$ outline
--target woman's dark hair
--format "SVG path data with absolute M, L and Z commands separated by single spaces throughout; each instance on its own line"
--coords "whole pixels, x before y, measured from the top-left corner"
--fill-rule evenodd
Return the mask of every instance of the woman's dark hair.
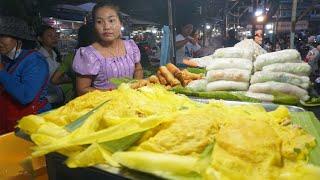
M 78 43 L 76 48 L 85 47 L 90 45 L 95 41 L 95 37 L 94 32 L 93 23 L 89 23 L 81 26 L 78 31 Z
M 35 49 L 37 44 L 36 43 L 35 41 L 21 40 L 22 41 L 22 45 L 21 49 L 29 50 L 34 49 Z
M 108 2 L 104 1 L 97 3 L 94 7 L 92 11 L 92 17 L 94 22 L 96 18 L 96 13 L 98 9 L 105 7 L 108 7 L 116 12 L 118 17 L 121 23 L 123 19 L 118 6 L 116 6 Z
M 42 37 L 47 30 L 54 30 L 56 29 L 48 25 L 44 24 L 43 24 L 38 28 L 37 33 L 37 37 Z M 58 48 L 54 47 L 53 50 L 57 55 L 56 61 L 60 63 L 62 62 L 62 57 L 60 51 L 59 52 Z M 38 41 L 41 46 L 43 46 L 43 44 L 39 41 Z
M 48 25 L 43 24 L 43 25 L 40 26 L 37 31 L 37 36 L 42 37 L 46 31 L 50 29 L 51 31 L 51 29 L 54 30 L 56 30 L 54 28 Z

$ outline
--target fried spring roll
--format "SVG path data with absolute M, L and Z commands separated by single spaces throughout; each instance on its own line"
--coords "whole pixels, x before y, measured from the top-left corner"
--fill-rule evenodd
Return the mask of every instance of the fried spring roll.
M 165 66 L 161 66 L 159 69 L 161 73 L 166 80 L 171 86 L 175 86 L 180 84 L 180 81 L 175 78 L 171 73 Z
M 158 70 L 157 72 L 157 76 L 160 82 L 160 84 L 164 85 L 168 84 L 167 83 L 166 79 L 162 76 L 161 72 Z
M 150 83 L 159 84 L 160 84 L 159 78 L 157 76 L 153 75 L 148 78 L 150 82 Z

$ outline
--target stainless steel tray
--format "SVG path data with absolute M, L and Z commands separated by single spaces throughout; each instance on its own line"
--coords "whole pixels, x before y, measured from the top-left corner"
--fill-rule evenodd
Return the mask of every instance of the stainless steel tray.
M 272 103 L 252 103 L 248 102 L 232 101 L 221 100 L 207 99 L 200 98 L 194 97 L 188 97 L 191 99 L 197 102 L 204 103 L 209 103 L 209 101 L 223 101 L 225 104 L 233 106 L 238 105 L 247 105 L 251 104 L 261 105 L 268 111 L 272 111 L 276 109 L 280 105 Z M 300 107 L 295 106 L 283 105 L 285 106 L 290 110 L 288 111 L 295 112 L 303 112 L 306 110 Z

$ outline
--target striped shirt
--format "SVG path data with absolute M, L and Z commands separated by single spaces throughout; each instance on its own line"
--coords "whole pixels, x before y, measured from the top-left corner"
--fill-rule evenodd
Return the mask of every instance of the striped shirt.
M 126 55 L 119 57 L 105 58 L 92 46 L 83 47 L 78 49 L 74 58 L 73 65 L 73 70 L 77 73 L 83 75 L 93 75 L 94 77 L 92 85 L 93 87 L 101 89 L 114 89 L 115 87 L 109 80 L 112 78 L 117 78 L 126 77 L 133 78 L 135 66 L 135 64 L 140 62 L 140 51 L 138 47 L 133 40 L 124 41 L 126 51 Z

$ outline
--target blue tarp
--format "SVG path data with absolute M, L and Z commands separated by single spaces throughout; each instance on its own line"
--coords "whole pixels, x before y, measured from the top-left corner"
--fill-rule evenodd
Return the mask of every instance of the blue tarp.
M 168 62 L 169 64 L 170 56 L 170 31 L 169 26 L 163 26 L 162 31 L 163 29 L 163 36 L 161 40 L 161 48 L 160 65 L 162 66 L 167 64 Z

